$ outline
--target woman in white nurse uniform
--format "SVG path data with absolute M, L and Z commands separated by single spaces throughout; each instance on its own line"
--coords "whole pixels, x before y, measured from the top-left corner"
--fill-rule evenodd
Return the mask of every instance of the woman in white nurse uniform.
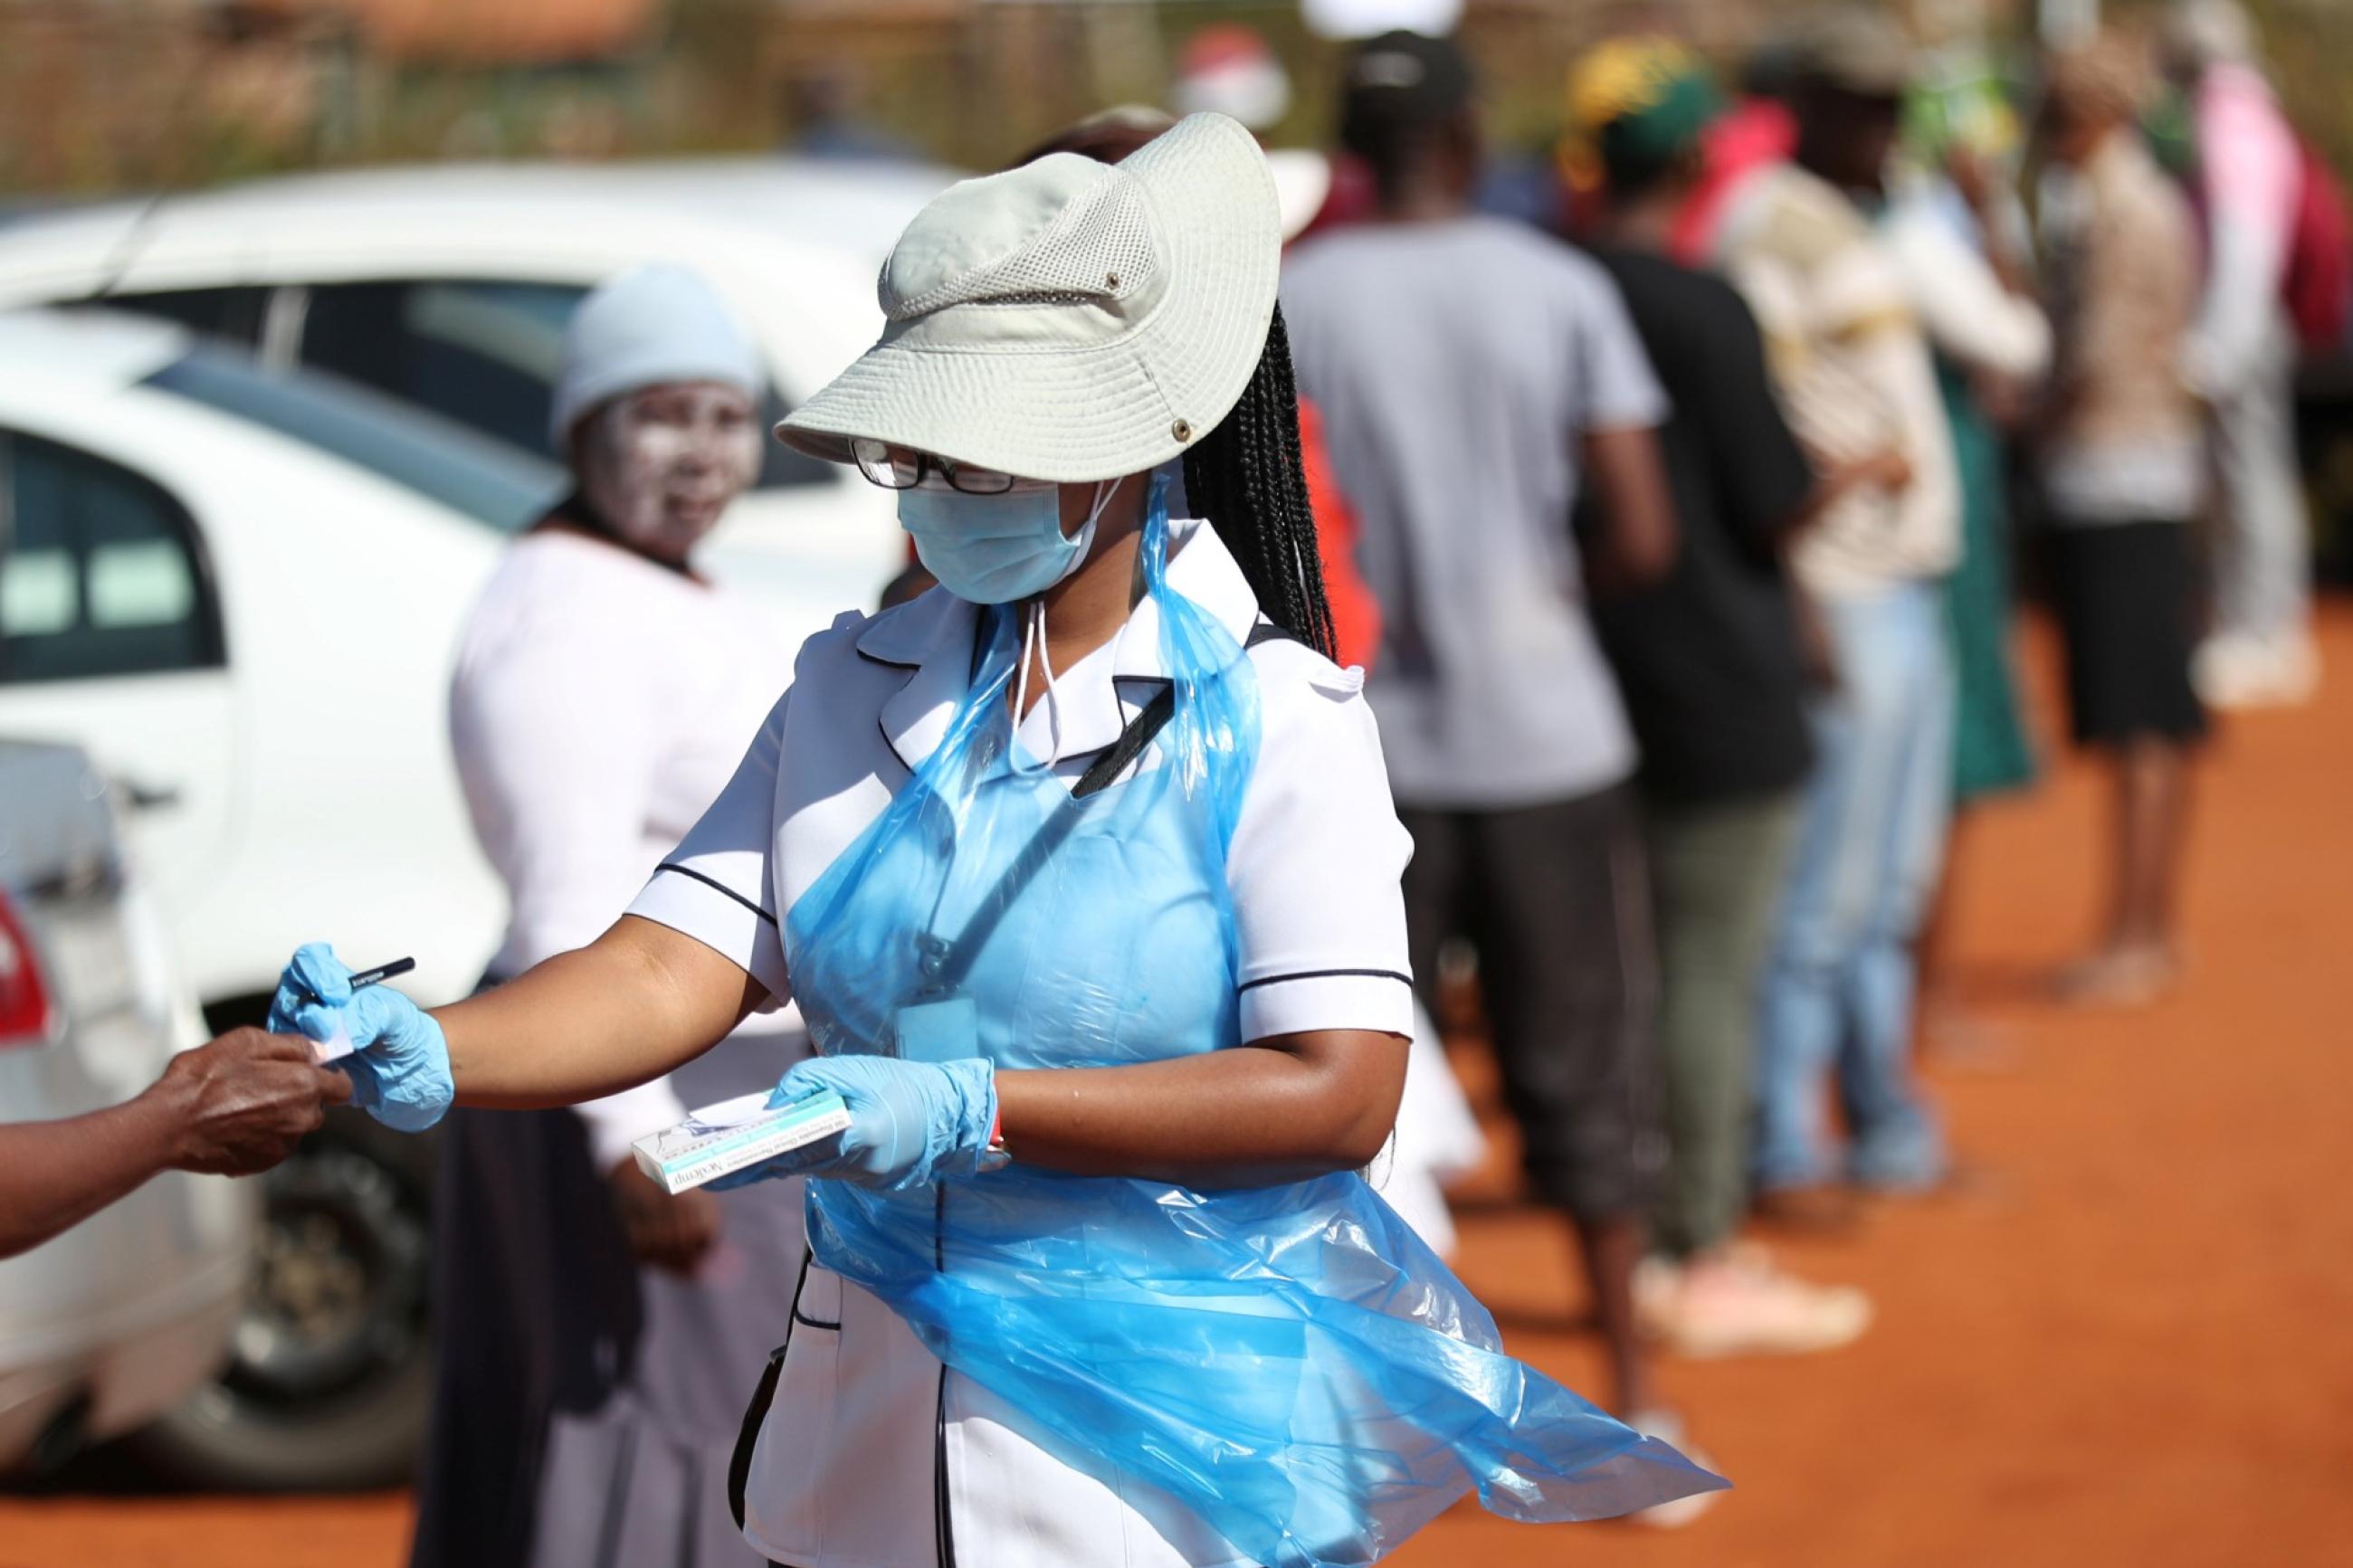
M 357 992 L 323 946 L 299 952 L 279 995 L 279 1018 L 316 1037 L 351 1032 L 356 1100 L 396 1125 L 427 1124 L 448 1103 L 533 1107 L 613 1092 L 696 1055 L 753 1009 L 797 999 L 820 1055 L 786 1073 L 776 1103 L 837 1091 L 851 1126 L 754 1174 L 807 1173 L 811 1253 L 735 1459 L 735 1490 L 752 1544 L 793 1568 L 1037 1568 L 1246 1563 L 1314 1568 L 1375 1562 L 1468 1489 L 1507 1517 L 1556 1521 L 1629 1511 L 1723 1483 L 1503 1354 L 1491 1319 L 1356 1174 L 1389 1135 L 1414 1021 L 1398 879 L 1409 847 L 1390 807 L 1375 726 L 1352 679 L 1333 666 L 1275 291 L 1278 216 L 1261 154 L 1239 124 L 1201 114 L 1113 167 L 1065 154 L 954 188 L 918 215 L 883 269 L 883 339 L 779 428 L 785 440 L 901 491 L 901 516 L 940 589 L 814 638 L 732 783 L 610 931 L 491 993 L 427 1014 L 380 987 Z M 1166 517 L 1171 471 L 1181 465 L 1192 521 Z

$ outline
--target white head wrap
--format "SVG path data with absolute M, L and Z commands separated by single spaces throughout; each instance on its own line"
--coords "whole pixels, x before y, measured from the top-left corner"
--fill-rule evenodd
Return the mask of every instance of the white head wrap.
M 756 350 L 731 310 L 702 277 L 680 266 L 655 264 L 632 268 L 602 283 L 584 299 L 567 327 L 551 412 L 551 438 L 561 449 L 579 417 L 613 398 L 648 386 L 669 383 L 707 381 L 737 386 L 757 396 L 765 381 Z

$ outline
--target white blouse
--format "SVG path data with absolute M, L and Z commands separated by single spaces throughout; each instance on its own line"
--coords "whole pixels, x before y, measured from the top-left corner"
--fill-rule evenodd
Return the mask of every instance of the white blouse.
M 1233 1562 L 1232 1548 L 1167 1499 L 1129 1478 L 1115 1489 L 1063 1467 L 1034 1441 L 1027 1416 L 935 1361 L 892 1310 L 858 1287 L 812 1265 L 793 1303 L 777 1304 L 783 1359 L 776 1398 L 753 1451 L 746 1489 L 746 1537 L 767 1556 L 803 1568 L 932 1568 L 950 1538 L 956 1568 L 1171 1568 Z M 937 590 L 879 617 L 847 615 L 802 649 L 792 689 L 775 706 L 736 774 L 630 908 L 725 953 L 781 998 L 791 990 L 776 921 L 878 815 L 941 740 L 969 680 L 976 608 Z M 1399 879 L 1411 847 L 1392 806 L 1377 735 L 1359 679 L 1299 643 L 1277 637 L 1250 649 L 1260 687 L 1261 744 L 1230 847 L 1227 871 L 1239 937 L 1241 1037 L 1333 1029 L 1414 1033 Z M 1120 637 L 1056 677 L 1061 735 L 1056 773 L 1070 785 L 1164 684 L 1155 605 L 1146 600 Z M 1168 582 L 1245 643 L 1258 619 L 1258 604 L 1234 560 L 1207 526 L 1181 523 Z M 1039 701 L 1022 721 L 1020 743 L 1041 757 L 1051 744 L 1048 704 Z
M 479 841 L 511 893 L 512 917 L 491 973 L 508 978 L 554 954 L 587 945 L 616 921 L 667 851 L 713 802 L 762 721 L 788 668 L 789 651 L 753 605 L 597 540 L 557 530 L 531 533 L 512 545 L 477 603 L 462 637 L 449 706 L 454 752 Z M 580 1108 L 600 1171 L 627 1157 L 630 1140 L 677 1122 L 688 1109 L 663 1079 Z M 774 1035 L 789 1020 L 761 1020 L 755 1031 Z

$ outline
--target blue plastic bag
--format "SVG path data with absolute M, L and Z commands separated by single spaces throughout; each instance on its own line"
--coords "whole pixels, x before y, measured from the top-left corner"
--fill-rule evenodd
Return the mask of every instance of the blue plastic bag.
M 1504 1353 L 1492 1318 L 1357 1174 L 1216 1193 L 1137 1180 L 1069 1175 L 1019 1166 L 899 1194 L 812 1181 L 807 1230 L 818 1261 L 892 1305 L 940 1360 L 1028 1414 L 1058 1458 L 1110 1482 L 1122 1471 L 1159 1486 L 1268 1568 L 1334 1568 L 1376 1562 L 1471 1489 L 1504 1517 L 1552 1521 L 1615 1515 L 1725 1484 Z M 1258 747 L 1258 699 L 1250 663 L 1218 621 L 1167 587 L 1165 496 L 1155 481 L 1143 546 L 1148 594 L 1124 635 L 1156 635 L 1175 700 L 1150 766 L 1082 799 L 1018 752 L 1007 693 L 1020 649 L 1010 613 L 984 612 L 972 687 L 939 745 L 881 816 L 788 911 L 785 934 L 796 994 L 819 1051 L 987 1056 L 1004 1068 L 1120 1065 L 1228 1047 L 1239 1042 L 1236 942 L 1223 863 Z

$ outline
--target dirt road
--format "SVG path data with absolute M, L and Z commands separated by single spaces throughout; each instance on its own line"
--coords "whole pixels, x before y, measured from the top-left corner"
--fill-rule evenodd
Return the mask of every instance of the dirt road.
M 1698 1525 L 1672 1536 L 1625 1525 L 1531 1529 L 1460 1508 L 1393 1560 L 1407 1568 L 1610 1563 L 1630 1568 L 2180 1568 L 2353 1562 L 2353 615 L 2338 608 L 2324 628 L 2333 683 L 2315 708 L 2231 722 L 2210 756 L 2189 897 L 2191 974 L 2178 1000 L 2144 1016 L 2073 1015 L 2035 1001 L 2031 978 L 2089 930 L 2101 843 L 2096 780 L 2071 761 L 2033 797 L 1989 810 L 1965 845 L 1954 949 L 1967 992 L 2007 1040 L 1931 1068 L 1960 1152 L 1978 1173 L 1964 1194 L 1885 1211 L 1853 1242 L 1782 1248 L 1795 1268 L 1870 1289 L 1880 1322 L 1860 1346 L 1827 1359 L 1671 1365 L 1667 1386 L 1737 1490 Z M 311 1500 L 0 1499 L 0 1568 L 394 1568 L 406 1535 L 402 1498 Z M 1476 1195 L 1464 1215 L 1463 1274 L 1496 1310 L 1515 1350 L 1575 1384 L 1590 1387 L 1595 1357 L 1577 1333 L 1567 1257 L 1541 1217 Z

